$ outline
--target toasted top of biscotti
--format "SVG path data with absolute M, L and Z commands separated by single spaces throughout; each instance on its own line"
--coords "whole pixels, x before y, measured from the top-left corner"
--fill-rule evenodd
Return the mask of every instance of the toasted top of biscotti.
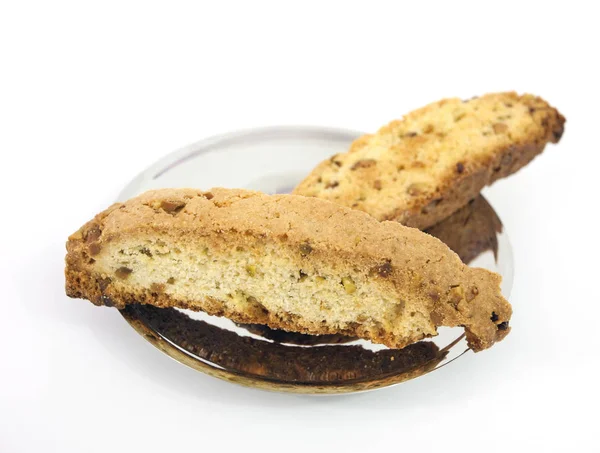
M 69 238 L 66 274 L 68 296 L 86 298 L 95 303 L 120 307 L 136 302 L 189 308 L 227 316 L 237 322 L 265 324 L 271 327 L 311 334 L 341 334 L 361 337 L 398 348 L 435 334 L 437 326 L 465 326 L 469 343 L 475 351 L 487 348 L 507 334 L 511 308 L 499 291 L 500 276 L 482 269 L 469 268 L 441 241 L 418 230 L 392 222 L 380 222 L 366 214 L 319 199 L 289 195 L 269 195 L 244 190 L 214 189 L 209 192 L 187 189 L 166 189 L 148 192 L 124 203 L 116 204 L 97 216 Z
M 295 194 L 325 199 L 369 213 L 379 220 L 396 220 L 406 225 L 424 229 L 450 215 L 476 196 L 484 186 L 516 171 L 540 153 L 548 142 L 557 143 L 563 132 L 565 118 L 542 99 L 528 94 L 520 96 L 513 92 L 490 94 L 469 100 L 447 99 L 428 105 L 382 127 L 377 133 L 363 136 L 355 141 L 348 152 L 336 155 L 318 165 L 294 190 Z

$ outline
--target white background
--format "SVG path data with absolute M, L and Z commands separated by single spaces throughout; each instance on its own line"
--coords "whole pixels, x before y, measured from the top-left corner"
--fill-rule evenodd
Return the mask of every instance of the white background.
M 544 451 L 598 451 L 598 372 L 599 252 L 597 226 L 599 163 L 598 17 L 586 3 L 461 2 L 361 2 L 357 4 L 322 2 L 205 2 L 0 2 L 0 258 L 3 348 L 0 363 L 0 452 L 241 451 L 510 451 L 538 447 Z M 207 136 L 241 128 L 279 124 L 311 124 L 371 131 L 412 109 L 444 97 L 464 97 L 511 89 L 539 94 L 561 109 L 568 120 L 564 138 L 521 172 L 485 191 L 503 220 L 514 246 L 516 273 L 511 299 L 515 310 L 510 337 L 490 350 L 466 357 L 434 373 L 390 389 L 356 396 L 315 398 L 266 393 L 234 386 L 187 369 L 158 352 L 130 329 L 117 312 L 65 297 L 63 287 L 64 242 L 69 234 L 112 201 L 129 179 L 166 153 Z

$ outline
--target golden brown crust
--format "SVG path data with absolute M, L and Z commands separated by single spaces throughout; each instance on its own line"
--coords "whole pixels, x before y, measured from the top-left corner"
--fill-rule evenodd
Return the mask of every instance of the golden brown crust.
M 565 119 L 559 112 L 542 99 L 528 94 L 520 96 L 513 92 L 490 94 L 467 101 L 447 99 L 429 105 L 383 127 L 375 134 L 366 135 L 356 140 L 347 153 L 336 155 L 318 165 L 294 190 L 294 194 L 323 198 L 351 208 L 362 210 L 381 220 L 395 220 L 405 225 L 425 229 L 447 217 L 477 196 L 483 187 L 520 169 L 541 153 L 548 142 L 557 143 L 563 134 Z
M 259 309 L 244 311 L 226 311 L 220 301 L 208 297 L 189 303 L 173 298 L 164 292 L 164 283 L 134 292 L 121 283 L 116 284 L 112 275 L 104 275 L 95 271 L 94 262 L 112 242 L 138 236 L 179 240 L 183 248 L 187 239 L 200 236 L 224 241 L 233 245 L 269 242 L 297 256 L 298 263 L 327 263 L 330 267 L 348 266 L 359 272 L 374 273 L 373 278 L 391 294 L 412 294 L 430 315 L 434 326 L 465 326 L 470 346 L 475 350 L 487 348 L 507 334 L 512 308 L 499 292 L 500 276 L 481 269 L 471 269 L 461 263 L 457 255 L 436 238 L 394 222 L 379 222 L 367 214 L 342 207 L 319 199 L 286 195 L 269 195 L 242 190 L 216 189 L 206 192 L 189 189 L 165 189 L 148 192 L 125 203 L 113 205 L 72 235 L 67 243 L 66 272 L 66 291 L 69 296 L 86 298 L 98 305 L 112 305 L 121 308 L 130 303 L 146 303 L 161 307 L 180 307 L 201 310 L 217 315 L 224 315 L 237 322 L 266 324 L 273 328 L 316 334 L 340 334 L 364 337 L 396 348 L 406 345 L 384 329 L 376 334 L 365 331 L 358 322 L 341 331 L 326 324 L 307 325 L 292 317 L 283 319 Z

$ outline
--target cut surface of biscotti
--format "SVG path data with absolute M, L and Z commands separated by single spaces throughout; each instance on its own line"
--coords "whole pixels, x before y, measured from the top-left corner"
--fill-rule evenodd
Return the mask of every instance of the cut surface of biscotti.
M 236 322 L 265 324 L 273 328 L 311 334 L 345 334 L 400 348 L 435 334 L 438 326 L 465 326 L 469 345 L 475 350 L 487 348 L 507 334 L 511 308 L 499 291 L 500 276 L 482 269 L 469 268 L 441 241 L 416 229 L 405 227 L 395 222 L 380 222 L 366 214 L 319 199 L 289 195 L 269 195 L 244 190 L 214 189 L 209 192 L 187 189 L 165 189 L 146 193 L 124 203 L 116 204 L 98 215 L 70 237 L 67 244 L 66 271 L 66 291 L 69 296 L 85 298 L 96 304 L 122 308 L 132 303 L 201 310 L 213 315 L 226 316 Z
M 395 220 L 405 225 L 425 229 L 445 218 L 476 197 L 483 187 L 520 169 L 542 151 L 548 142 L 557 143 L 562 136 L 565 118 L 541 98 L 526 94 L 521 96 L 510 92 L 491 94 L 469 100 L 446 99 L 409 113 L 401 120 L 393 121 L 374 134 L 362 136 L 355 141 L 348 152 L 336 155 L 318 165 L 294 190 L 294 194 L 322 198 L 349 207 L 367 212 L 379 220 Z

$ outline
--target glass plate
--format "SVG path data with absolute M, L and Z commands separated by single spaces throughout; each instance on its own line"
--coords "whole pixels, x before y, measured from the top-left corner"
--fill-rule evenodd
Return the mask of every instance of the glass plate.
M 158 308 L 147 305 L 130 305 L 121 312 L 130 325 L 157 348 L 176 360 L 199 371 L 235 383 L 268 390 L 302 393 L 328 394 L 364 391 L 392 385 L 420 376 L 447 364 L 469 351 L 461 328 L 439 328 L 439 335 L 399 350 L 391 349 L 362 340 L 334 335 L 313 336 L 274 330 L 258 325 L 239 325 L 227 319 L 187 310 Z M 271 193 L 287 193 L 321 161 L 339 152 L 345 152 L 360 132 L 318 127 L 271 127 L 230 133 L 201 141 L 169 154 L 133 179 L 118 196 L 121 202 L 151 188 L 188 187 L 207 190 L 213 187 L 245 188 Z M 458 212 L 427 231 L 443 241 L 456 251 L 464 262 L 500 273 L 503 277 L 502 292 L 508 298 L 512 284 L 513 261 L 511 248 L 498 216 L 481 195 Z

